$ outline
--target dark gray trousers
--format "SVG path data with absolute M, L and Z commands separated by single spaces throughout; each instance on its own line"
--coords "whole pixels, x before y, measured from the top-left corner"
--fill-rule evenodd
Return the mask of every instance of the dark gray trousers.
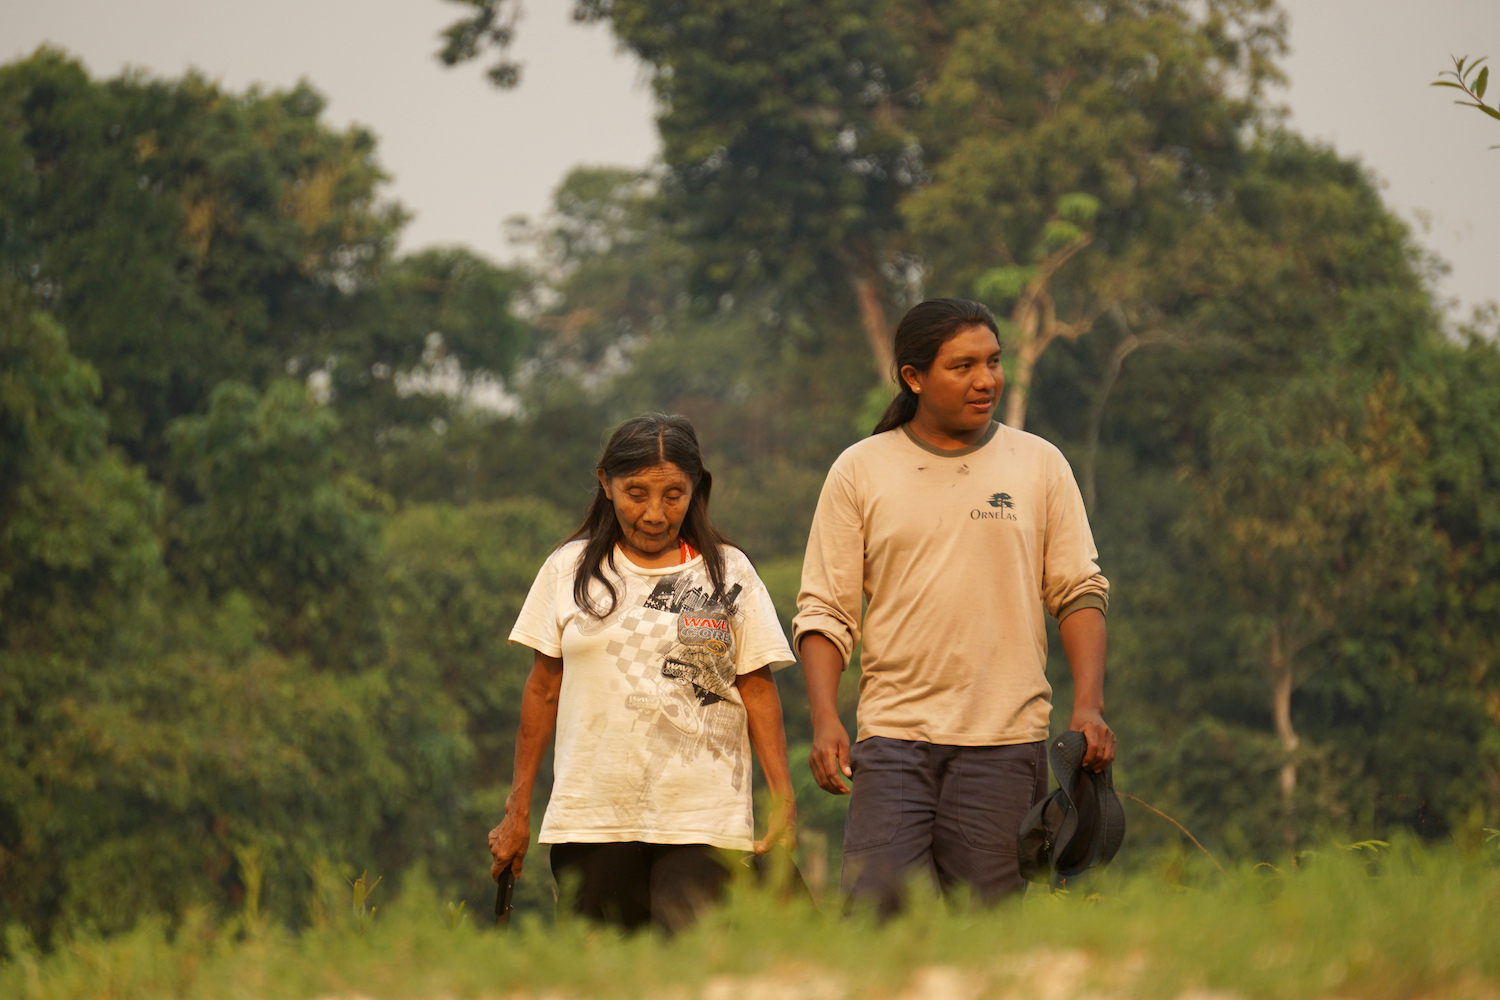
M 550 864 L 565 901 L 576 913 L 593 920 L 635 930 L 649 923 L 670 936 L 684 929 L 721 899 L 732 875 L 724 860 L 731 853 L 704 844 L 664 845 L 640 842 L 614 842 L 606 843 L 563 843 L 550 846 Z
M 1043 742 L 998 746 L 968 747 L 871 737 L 854 744 L 850 754 L 854 785 L 845 831 L 842 890 L 854 903 L 874 904 L 882 918 L 900 909 L 903 886 L 914 874 L 928 877 L 945 895 L 965 885 L 974 900 L 988 905 L 1024 886 L 1018 870 L 1017 833 L 1026 812 L 1047 793 L 1048 773 Z

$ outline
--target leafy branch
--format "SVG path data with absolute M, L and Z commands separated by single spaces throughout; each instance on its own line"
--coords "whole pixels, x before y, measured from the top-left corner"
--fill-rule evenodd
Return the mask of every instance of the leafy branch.
M 1483 103 L 1488 81 L 1489 67 L 1481 65 L 1487 61 L 1487 57 L 1482 57 L 1472 62 L 1466 56 L 1461 58 L 1453 57 L 1455 70 L 1439 73 L 1441 78 L 1430 85 L 1459 89 L 1472 100 L 1456 100 L 1454 103 L 1479 109 L 1483 113 L 1500 121 L 1500 104 L 1492 108 Z M 1452 77 L 1452 81 L 1440 79 L 1445 76 Z M 1492 145 L 1491 149 L 1500 147 Z
M 502 54 L 486 73 L 492 84 L 502 89 L 514 88 L 520 81 L 520 64 L 503 56 L 515 39 L 516 24 L 522 11 L 518 2 L 506 9 L 507 0 L 451 0 L 475 10 L 472 14 L 452 24 L 441 33 L 444 43 L 437 56 L 448 67 L 477 58 L 487 48 Z

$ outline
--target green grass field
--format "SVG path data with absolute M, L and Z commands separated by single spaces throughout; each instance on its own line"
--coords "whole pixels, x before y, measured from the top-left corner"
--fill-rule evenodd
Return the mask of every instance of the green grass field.
M 1500 998 L 1500 870 L 1493 848 L 1472 857 L 1402 845 L 1389 849 L 1328 847 L 1287 870 L 1264 865 L 1218 875 L 1167 858 L 1156 872 L 1123 877 L 1104 873 L 1086 890 L 1054 895 L 1037 891 L 995 912 L 973 913 L 919 897 L 907 915 L 878 928 L 861 917 L 844 918 L 804 905 L 782 904 L 748 887 L 691 932 L 669 942 L 647 935 L 626 938 L 573 921 L 526 919 L 504 933 L 458 918 L 430 891 L 418 885 L 359 925 L 350 913 L 296 935 L 243 918 L 221 926 L 190 917 L 169 934 L 157 923 L 109 940 L 76 940 L 38 956 L 12 931 L 10 960 L 0 967 L 0 996 L 12 1000 L 201 998 L 205 1000 L 299 1000 L 317 998 L 656 998 L 722 1000 L 913 998 L 972 1000 L 983 997 L 1068 998 Z

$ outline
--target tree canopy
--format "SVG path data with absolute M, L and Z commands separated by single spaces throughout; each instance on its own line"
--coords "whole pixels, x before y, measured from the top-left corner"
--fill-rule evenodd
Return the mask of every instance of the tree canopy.
M 1444 399 L 1487 397 L 1484 365 L 1454 366 L 1463 351 L 1493 352 L 1488 339 L 1457 347 L 1433 305 L 1428 263 L 1362 168 L 1285 130 L 1267 103 L 1284 47 L 1284 18 L 1272 2 L 1039 3 L 1016 0 L 834 7 L 621 1 L 578 4 L 577 18 L 605 22 L 651 69 L 659 98 L 664 161 L 655 187 L 664 234 L 684 248 L 683 295 L 652 334 L 615 340 L 628 363 L 612 384 L 707 423 L 710 446 L 734 455 L 754 494 L 777 481 L 779 521 L 798 511 L 796 529 L 757 537 L 792 558 L 825 463 L 864 431 L 888 394 L 848 375 L 890 329 L 850 294 L 863 274 L 888 317 L 919 293 L 984 298 L 1006 319 L 1007 419 L 1056 441 L 1080 467 L 1106 569 L 1114 582 L 1112 692 L 1124 739 L 1139 749 L 1119 769 L 1231 851 L 1277 851 L 1331 825 L 1460 823 L 1462 810 L 1444 789 L 1479 786 L 1467 764 L 1398 763 L 1382 741 L 1420 715 L 1475 733 L 1500 721 L 1448 668 L 1494 654 L 1440 650 L 1444 628 L 1419 620 L 1443 592 L 1483 618 L 1483 597 L 1450 575 L 1466 546 L 1442 527 L 1450 493 L 1424 477 L 1449 463 Z M 738 441 L 759 441 L 819 406 L 817 428 L 760 463 Z M 713 376 L 731 353 L 769 384 Z M 764 424 L 744 417 L 741 401 L 787 399 Z M 1477 452 L 1480 432 L 1459 465 L 1488 468 Z M 716 399 L 681 393 L 693 383 L 718 387 Z M 1425 697 L 1396 698 L 1420 677 Z M 799 319 L 815 327 L 808 340 L 794 336 Z M 787 488 L 804 469 L 812 489 Z
M 705 0 L 590 0 L 577 8 L 646 60 L 658 98 L 663 160 L 644 170 L 580 167 L 559 182 L 550 211 L 516 231 L 532 250 L 528 264 L 502 268 L 463 248 L 395 249 L 405 211 L 384 199 L 373 137 L 326 126 L 314 87 L 235 93 L 198 77 L 96 79 L 51 49 L 0 67 L 0 880 L 0 918 L 46 940 L 203 906 L 233 910 L 252 888 L 290 923 L 313 919 L 320 884 L 418 869 L 477 908 L 489 888 L 483 836 L 504 800 L 527 652 L 505 640 L 537 566 L 581 517 L 608 429 L 646 408 L 688 414 L 706 447 L 716 521 L 754 558 L 785 620 L 792 613 L 808 523 L 828 465 L 883 409 L 892 320 L 924 294 L 978 296 L 999 311 L 1006 345 L 1007 419 L 1058 444 L 1077 469 L 1112 592 L 1109 710 L 1123 748 L 1115 781 L 1230 857 L 1272 859 L 1321 836 L 1470 836 L 1500 812 L 1500 482 L 1500 359 L 1492 320 L 1448 330 L 1433 301 L 1430 264 L 1364 168 L 1286 130 L 1268 106 L 1284 30 L 1270 0 L 954 0 L 940 4 Z M 468 15 L 446 36 L 450 60 L 497 55 L 496 81 L 523 85 L 509 52 L 516 8 L 503 0 L 465 0 Z M 804 852 L 837 843 L 842 803 L 803 784 Z M 811 735 L 799 674 L 780 675 L 794 759 Z M 1132 820 L 1134 858 L 1180 834 L 1144 812 Z M 1065 724 L 1069 684 L 1055 644 L 1056 703 Z

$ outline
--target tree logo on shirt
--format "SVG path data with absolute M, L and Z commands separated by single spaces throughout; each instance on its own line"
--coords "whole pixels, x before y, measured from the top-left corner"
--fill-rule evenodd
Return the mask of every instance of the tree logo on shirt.
M 1018 521 L 1017 516 L 1014 512 L 1015 505 L 1012 497 L 1007 493 L 997 492 L 984 502 L 996 510 L 986 511 L 980 508 L 971 509 L 970 516 L 971 520 L 980 520 L 984 519 Z

